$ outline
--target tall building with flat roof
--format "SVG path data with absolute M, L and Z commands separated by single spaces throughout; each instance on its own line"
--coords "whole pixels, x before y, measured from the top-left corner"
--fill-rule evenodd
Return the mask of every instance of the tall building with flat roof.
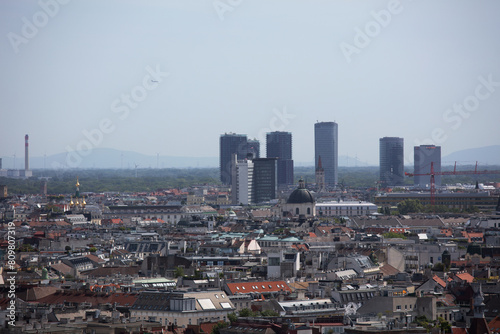
M 253 181 L 253 164 L 252 160 L 248 159 L 241 160 L 237 160 L 237 155 L 233 153 L 232 158 L 232 178 L 231 197 L 231 201 L 233 205 L 241 205 L 239 204 L 247 205 L 252 203 L 253 199 L 253 190 L 254 186 Z
M 404 185 L 404 139 L 397 137 L 385 137 L 379 139 L 379 150 L 380 172 L 380 180 L 384 186 Z
M 414 147 L 414 174 L 423 174 L 430 173 L 431 169 L 431 163 L 433 166 L 434 172 L 441 172 L 441 147 L 433 145 L 421 145 Z M 430 175 L 424 175 L 420 176 L 416 175 L 414 177 L 414 186 L 421 188 L 430 188 Z M 435 179 L 435 186 L 440 188 L 441 184 L 441 176 L 436 174 Z
M 266 154 L 267 158 L 278 158 L 278 185 L 288 185 L 293 184 L 293 177 L 294 179 L 293 171 L 292 148 L 292 134 L 289 132 L 276 131 L 274 132 L 267 133 L 266 138 Z
M 259 203 L 266 202 L 277 198 L 277 163 L 278 159 L 274 158 L 261 158 L 259 159 L 255 159 L 251 162 L 253 162 L 253 203 Z
M 338 124 L 334 122 L 319 122 L 315 124 L 315 169 L 317 170 L 320 155 L 325 177 L 325 184 L 326 188 L 332 188 L 336 186 L 338 182 Z
M 248 149 L 247 144 L 247 136 L 242 134 L 227 133 L 220 136 L 220 179 L 222 183 L 227 185 L 231 184 L 231 157 L 233 153 L 237 154 L 237 159 L 242 160 L 247 158 Z

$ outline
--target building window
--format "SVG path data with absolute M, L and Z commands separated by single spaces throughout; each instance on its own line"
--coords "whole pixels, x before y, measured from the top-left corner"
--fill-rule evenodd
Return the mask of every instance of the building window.
M 310 215 L 311 213 L 311 212 L 310 208 L 307 208 L 307 214 Z
M 299 213 L 299 208 L 296 208 L 296 210 L 295 214 L 298 215 Z

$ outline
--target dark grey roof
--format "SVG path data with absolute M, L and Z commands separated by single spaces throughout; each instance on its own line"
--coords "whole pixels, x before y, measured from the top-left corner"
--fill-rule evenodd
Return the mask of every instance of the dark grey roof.
M 287 203 L 295 204 L 308 203 L 314 203 L 314 199 L 310 192 L 307 189 L 303 188 L 298 188 L 291 193 L 287 201 Z

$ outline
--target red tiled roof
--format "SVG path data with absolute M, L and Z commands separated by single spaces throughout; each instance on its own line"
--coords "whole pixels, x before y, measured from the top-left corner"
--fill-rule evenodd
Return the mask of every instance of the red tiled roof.
M 452 327 L 452 334 L 467 334 L 467 332 L 466 328 L 464 328 Z
M 500 316 L 496 316 L 493 320 L 488 323 L 488 326 L 492 332 L 500 332 Z
M 308 251 L 309 249 L 309 247 L 305 244 L 295 244 L 291 246 L 293 247 L 291 248 L 297 249 L 299 251 Z
M 87 302 L 92 304 L 92 307 L 96 307 L 100 304 L 104 304 L 108 303 L 112 304 L 116 302 L 117 305 L 126 306 L 130 306 L 134 304 L 138 297 L 138 294 L 122 293 L 110 293 L 110 294 L 86 292 L 80 291 L 60 291 L 35 301 L 39 303 L 52 304 L 75 303 Z
M 272 292 L 277 292 L 281 291 L 290 292 L 292 291 L 284 281 L 261 281 L 259 282 L 245 282 L 231 283 L 227 283 L 227 286 L 233 295 L 240 294 L 250 293 L 255 292 L 261 293 Z
M 472 283 L 474 279 L 474 277 L 470 274 L 466 272 L 465 273 L 457 274 L 456 277 L 458 277 L 460 280 L 465 281 L 469 283 Z
M 441 278 L 436 275 L 434 275 L 432 279 L 437 283 L 443 287 L 444 289 L 446 286 L 446 284 Z
M 217 324 L 215 323 L 201 323 L 199 327 L 200 327 L 200 333 L 206 333 L 208 334 L 212 332 L 212 328 Z
M 318 236 L 313 232 L 309 232 L 309 237 L 314 237 L 314 238 Z
M 453 233 L 451 229 L 441 229 L 440 233 L 448 237 L 452 237 L 453 235 Z

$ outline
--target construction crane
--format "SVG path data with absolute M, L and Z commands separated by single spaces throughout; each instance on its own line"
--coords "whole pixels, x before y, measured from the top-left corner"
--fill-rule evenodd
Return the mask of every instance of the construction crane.
M 431 205 L 435 205 L 435 175 L 466 175 L 489 174 L 500 174 L 500 170 L 486 170 L 478 171 L 478 164 L 476 160 L 475 171 L 456 171 L 456 161 L 455 163 L 453 171 L 449 171 L 437 172 L 434 171 L 433 162 L 431 162 L 430 171 L 429 173 L 422 173 L 418 174 L 405 172 L 405 175 L 410 177 L 417 176 L 430 176 L 430 201 Z

